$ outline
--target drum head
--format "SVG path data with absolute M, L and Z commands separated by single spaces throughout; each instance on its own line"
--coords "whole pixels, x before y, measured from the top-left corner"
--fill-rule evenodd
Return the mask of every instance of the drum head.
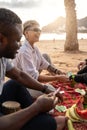
M 7 101 L 3 103 L 2 104 L 2 110 L 4 114 L 8 114 L 12 113 L 21 109 L 20 103 L 19 103 L 15 101 Z

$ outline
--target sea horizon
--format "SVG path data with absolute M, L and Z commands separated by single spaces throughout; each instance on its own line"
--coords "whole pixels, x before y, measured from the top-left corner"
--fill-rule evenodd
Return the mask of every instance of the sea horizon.
M 66 38 L 66 33 L 44 33 L 42 32 L 40 36 L 40 40 L 65 40 Z M 87 33 L 77 33 L 77 39 L 87 39 Z

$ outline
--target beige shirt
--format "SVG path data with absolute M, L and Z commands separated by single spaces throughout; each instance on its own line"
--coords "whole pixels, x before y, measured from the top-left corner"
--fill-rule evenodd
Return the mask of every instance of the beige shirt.
M 29 41 L 25 41 L 24 43 L 19 50 L 18 54 L 17 54 L 15 59 L 13 60 L 13 64 L 21 70 L 27 73 L 28 74 L 30 74 L 34 79 L 38 79 L 39 74 L 39 70 L 46 70 L 49 64 L 44 58 L 41 54 L 38 48 L 34 45 L 34 48 L 32 48 L 32 46 L 27 42 Z

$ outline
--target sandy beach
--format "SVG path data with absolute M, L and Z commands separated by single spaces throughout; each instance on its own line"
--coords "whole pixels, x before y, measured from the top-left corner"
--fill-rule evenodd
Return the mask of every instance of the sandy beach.
M 79 48 L 80 52 L 78 53 L 65 53 L 64 51 L 64 47 L 65 41 L 63 40 L 58 40 L 52 41 L 48 40 L 40 41 L 37 43 L 36 44 L 40 50 L 42 52 L 40 53 L 45 53 L 49 54 L 54 65 L 58 68 L 64 71 L 65 72 L 71 71 L 72 73 L 76 73 L 78 71 L 77 66 L 80 61 L 82 61 L 87 58 L 87 39 L 80 39 L 82 40 L 78 40 L 79 46 Z

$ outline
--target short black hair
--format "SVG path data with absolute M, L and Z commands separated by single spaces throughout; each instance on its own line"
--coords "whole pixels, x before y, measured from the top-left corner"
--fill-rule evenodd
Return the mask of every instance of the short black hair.
M 22 21 L 19 17 L 19 16 L 9 9 L 4 8 L 0 8 L 0 23 L 2 23 L 2 22 L 6 24 L 6 23 L 9 24 L 22 24 Z

